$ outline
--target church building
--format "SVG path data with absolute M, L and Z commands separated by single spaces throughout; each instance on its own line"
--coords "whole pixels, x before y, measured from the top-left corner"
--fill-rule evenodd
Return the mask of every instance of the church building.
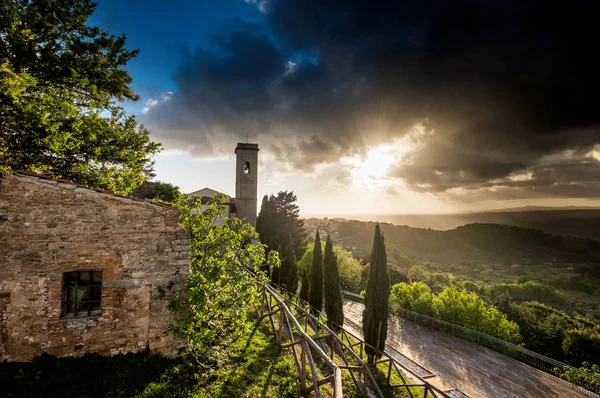
M 208 206 L 208 202 L 217 195 L 220 194 L 227 198 L 227 205 L 222 214 L 223 218 L 228 217 L 237 217 L 241 219 L 246 223 L 256 227 L 257 211 L 258 160 L 259 146 L 255 143 L 238 143 L 235 150 L 236 160 L 235 199 L 229 196 L 207 187 L 193 192 L 187 195 L 202 197 L 204 203 Z M 216 223 L 223 223 L 222 219 Z

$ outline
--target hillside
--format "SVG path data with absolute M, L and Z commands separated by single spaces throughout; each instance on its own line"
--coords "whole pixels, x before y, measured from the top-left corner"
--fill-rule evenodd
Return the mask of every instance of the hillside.
M 542 230 L 547 233 L 596 239 L 600 241 L 600 209 L 588 208 L 562 208 L 527 207 L 523 208 L 504 209 L 485 212 L 454 214 L 426 215 L 383 215 L 358 217 L 359 220 L 366 221 L 377 220 L 392 223 L 396 225 L 405 225 L 418 228 L 429 228 L 439 230 L 451 230 L 463 225 L 476 223 L 487 224 L 502 224 Z
M 600 268 L 600 242 L 595 240 L 568 236 L 553 235 L 537 230 L 498 224 L 470 224 L 446 231 L 440 231 L 381 223 L 390 255 L 393 259 L 395 248 L 414 261 L 429 261 L 447 265 L 469 263 L 474 265 L 480 263 L 502 266 L 510 266 L 516 264 L 544 264 L 562 267 L 571 267 L 575 265 L 584 265 Z M 358 257 L 367 257 L 371 247 L 371 240 L 374 227 L 374 222 L 311 219 L 306 221 L 307 227 L 311 229 L 319 228 L 329 233 L 342 245 L 351 249 Z

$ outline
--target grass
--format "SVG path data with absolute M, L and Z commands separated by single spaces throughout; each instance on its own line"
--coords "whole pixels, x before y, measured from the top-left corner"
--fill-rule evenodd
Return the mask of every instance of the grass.
M 171 359 L 147 352 L 106 357 L 92 354 L 79 358 L 58 358 L 47 355 L 40 356 L 31 363 L 0 363 L 0 397 L 91 397 L 112 397 L 168 398 L 191 397 L 195 398 L 232 397 L 281 397 L 298 398 L 307 396 L 300 391 L 295 366 L 290 354 L 282 350 L 274 340 L 267 323 L 263 321 L 246 336 L 230 345 L 231 355 L 228 361 L 218 369 L 196 372 L 179 358 Z

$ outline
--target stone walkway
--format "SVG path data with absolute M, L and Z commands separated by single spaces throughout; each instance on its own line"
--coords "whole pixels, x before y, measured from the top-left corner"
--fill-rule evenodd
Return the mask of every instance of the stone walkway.
M 478 346 L 443 333 L 391 315 L 388 324 L 387 344 L 396 349 L 406 356 L 429 370 L 438 376 L 426 379 L 433 385 L 444 390 L 458 389 L 472 398 L 537 398 L 564 397 L 572 398 L 599 397 L 591 393 L 583 392 L 556 378 L 484 347 Z M 347 301 L 344 304 L 345 317 L 357 324 L 361 324 L 363 304 Z

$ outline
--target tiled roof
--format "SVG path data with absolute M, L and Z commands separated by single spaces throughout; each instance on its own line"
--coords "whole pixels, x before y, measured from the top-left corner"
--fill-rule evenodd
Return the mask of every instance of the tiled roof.
M 139 199 L 129 196 L 121 195 L 105 189 L 91 187 L 87 185 L 83 184 L 79 184 L 69 180 L 53 177 L 55 176 L 46 175 L 24 170 L 12 170 L 11 172 L 12 174 L 23 175 L 37 178 L 42 180 L 46 180 L 59 182 L 65 184 L 71 185 L 90 190 L 107 195 L 126 199 L 137 202 L 145 203 L 156 206 L 173 210 L 178 210 L 178 209 L 168 204 L 160 202 L 147 200 L 148 199 Z

